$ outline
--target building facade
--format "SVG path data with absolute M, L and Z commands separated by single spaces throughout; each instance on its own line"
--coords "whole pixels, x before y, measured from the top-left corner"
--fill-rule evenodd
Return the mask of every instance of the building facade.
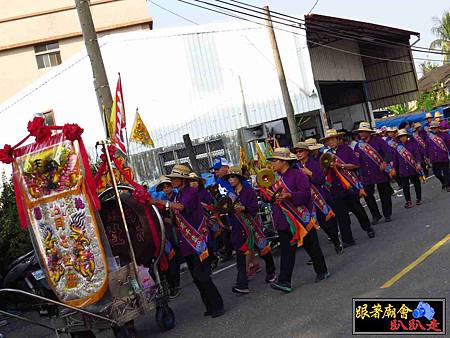
M 189 163 L 182 136 L 189 133 L 203 171 L 210 166 L 214 156 L 224 155 L 237 164 L 240 145 L 249 143 L 242 131 L 279 121 L 285 122 L 283 146 L 291 142 L 286 122 L 286 114 L 267 29 L 257 24 L 238 22 L 181 27 L 151 31 L 130 32 L 105 36 L 99 40 L 110 85 L 114 89 L 120 71 L 129 132 L 137 109 L 148 128 L 157 148 L 151 150 L 135 143 L 130 143 L 130 152 L 138 181 L 148 181 L 168 172 L 175 163 Z M 302 137 L 320 137 L 326 128 L 351 129 L 360 121 L 367 120 L 373 122 L 372 108 L 409 101 L 417 94 L 417 85 L 409 46 L 380 48 L 377 44 L 369 49 L 360 42 L 341 38 L 333 41 L 323 34 L 324 29 L 314 30 L 317 25 L 308 23 L 306 32 L 277 30 L 276 35 L 294 111 L 299 121 Z M 92 81 L 92 72 L 88 58 L 84 49 L 57 68 L 49 72 L 0 105 L 0 131 L 3 143 L 16 143 L 16 130 L 26 130 L 26 124 L 34 114 L 53 110 L 56 124 L 77 123 L 83 127 L 85 144 L 90 145 L 105 137 L 99 108 Z M 407 45 L 409 37 L 415 33 L 369 24 L 339 19 L 340 31 L 347 27 L 363 27 L 365 40 L 369 34 L 375 37 L 382 32 L 382 40 L 395 39 Z M 334 35 L 328 27 L 325 32 Z M 397 61 L 399 51 L 402 57 Z
M 0 0 L 0 71 L 2 78 L 0 85 L 0 102 L 4 101 L 46 73 L 54 67 L 64 62 L 84 48 L 84 44 L 79 23 L 74 0 L 47 0 L 43 1 L 23 0 L 18 1 Z M 149 15 L 146 0 L 91 0 L 91 9 L 98 36 L 120 32 L 126 32 L 151 29 L 152 21 Z

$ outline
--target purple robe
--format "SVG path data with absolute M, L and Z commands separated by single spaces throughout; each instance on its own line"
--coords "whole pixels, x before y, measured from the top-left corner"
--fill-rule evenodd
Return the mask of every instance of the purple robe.
M 352 149 L 348 146 L 344 145 L 340 145 L 335 149 L 331 149 L 331 152 L 341 159 L 344 163 L 348 164 L 352 164 L 357 166 L 361 166 L 359 160 L 356 156 Z M 345 190 L 340 183 L 340 182 L 336 175 L 335 175 L 333 171 L 331 175 L 332 179 L 330 191 L 331 193 L 331 199 L 338 199 L 350 194 L 358 194 L 359 192 L 354 189 L 354 186 L 349 190 Z
M 213 198 L 210 192 L 206 189 L 198 189 L 198 192 L 200 197 L 200 201 L 205 204 L 212 204 L 214 203 Z
M 448 122 L 446 121 L 448 120 L 442 120 L 439 124 L 439 129 L 448 129 L 446 130 L 450 129 L 450 126 Z
M 445 151 L 438 146 L 435 142 L 431 140 L 429 136 L 428 136 L 426 141 L 427 143 L 427 156 L 432 164 L 435 163 L 449 163 L 450 136 L 448 133 L 440 132 L 439 131 L 435 134 L 443 140 L 447 147 L 447 151 Z
M 407 177 L 419 175 L 416 168 L 412 167 L 409 162 L 407 162 L 397 151 L 395 159 L 395 165 L 396 173 L 401 177 Z M 418 164 L 422 163 L 421 162 L 422 158 L 419 147 L 416 141 L 411 138 L 406 141 L 403 145 L 411 154 Z
M 199 228 L 202 222 L 204 216 L 204 212 L 202 208 L 200 200 L 200 196 L 197 189 L 190 187 L 186 187 L 177 194 L 176 202 L 180 203 L 185 207 L 181 213 L 181 214 L 195 229 Z M 177 230 L 178 243 L 181 251 L 181 254 L 185 257 L 190 255 L 197 254 L 196 252 L 184 238 L 182 234 Z
M 305 167 L 311 171 L 313 175 L 309 179 L 311 184 L 313 184 L 326 201 L 331 200 L 331 195 L 329 190 L 324 187 L 325 181 L 325 174 L 320 165 L 320 161 L 310 156 L 304 166 L 300 161 L 298 164 L 299 168 Z
M 291 191 L 292 197 L 292 201 L 295 206 L 299 206 L 304 205 L 308 210 L 312 211 L 313 207 L 313 204 L 311 199 L 310 184 L 308 177 L 304 174 L 298 170 L 293 168 L 289 168 L 285 173 L 281 175 L 286 185 Z M 273 219 L 274 225 L 277 230 L 289 230 L 290 226 L 279 205 L 275 203 L 272 205 Z
M 243 187 L 236 199 L 241 205 L 245 207 L 245 215 L 249 218 L 253 218 L 257 215 L 258 211 L 258 201 L 257 196 L 253 188 L 247 185 L 243 185 Z M 231 243 L 234 249 L 237 250 L 244 244 L 247 239 L 246 233 L 242 225 L 236 218 L 233 213 L 229 217 L 232 228 L 231 233 Z
M 359 172 L 361 180 L 364 185 L 368 185 L 382 183 L 387 182 L 390 180 L 389 176 L 386 172 L 381 170 L 378 164 L 373 161 L 364 151 L 360 149 L 359 142 L 355 147 L 355 153 L 359 158 L 360 163 L 360 167 Z M 377 137 L 371 137 L 367 143 L 375 149 L 384 161 L 388 163 L 392 160 L 393 154 L 394 149 L 388 145 L 386 141 L 381 138 Z
M 420 129 L 419 132 L 414 132 L 413 135 L 416 135 L 422 139 L 425 144 L 423 147 L 414 137 L 410 140 L 413 140 L 417 145 L 419 149 L 421 156 L 421 161 L 423 161 L 423 158 L 426 157 L 426 144 L 427 134 L 424 130 Z

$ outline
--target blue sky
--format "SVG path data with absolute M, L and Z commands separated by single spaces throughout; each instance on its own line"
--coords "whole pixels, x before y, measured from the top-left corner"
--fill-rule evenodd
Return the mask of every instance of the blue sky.
M 415 31 L 421 33 L 421 40 L 417 45 L 427 47 L 434 38 L 431 32 L 434 16 L 441 17 L 444 10 L 450 10 L 450 2 L 445 0 L 343 0 L 319 0 L 313 13 L 364 21 Z M 162 6 L 191 20 L 201 24 L 205 23 L 231 21 L 236 19 L 184 4 L 175 0 L 151 0 Z M 273 10 L 288 14 L 299 15 L 308 13 L 316 0 L 240 0 L 256 6 L 269 5 Z M 190 25 L 190 23 L 161 9 L 149 2 L 150 15 L 154 18 L 154 29 L 177 26 Z M 435 59 L 440 58 L 433 54 L 419 53 L 415 57 Z

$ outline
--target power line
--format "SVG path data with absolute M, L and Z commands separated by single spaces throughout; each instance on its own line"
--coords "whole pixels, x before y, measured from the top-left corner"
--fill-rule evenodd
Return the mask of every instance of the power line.
M 322 27 L 321 31 L 333 36 L 345 39 L 360 41 L 371 44 L 386 46 L 387 43 L 390 46 L 411 48 L 412 51 L 442 55 L 446 55 L 450 53 L 445 53 L 440 50 L 417 46 L 411 46 L 408 44 L 401 43 L 379 38 L 376 39 L 379 41 L 368 41 L 368 37 L 373 40 L 373 37 L 362 36 L 347 32 L 345 33 L 339 30 L 337 32 L 330 27 L 326 27 L 316 23 L 310 23 L 309 26 Z M 228 0 L 243 5 L 247 7 L 240 6 L 223 0 L 212 0 L 232 7 L 236 7 L 252 13 L 252 14 L 218 5 L 207 1 L 197 0 L 190 0 L 235 13 L 241 14 L 262 20 L 266 19 L 260 15 L 266 15 L 261 8 L 240 1 L 232 0 Z M 291 27 L 300 28 L 306 31 L 305 20 L 285 14 L 279 12 L 271 11 L 272 17 L 290 22 L 288 23 L 272 19 L 272 22 Z M 275 16 L 273 13 L 277 13 Z M 383 44 L 379 42 L 385 42 Z
M 271 10 L 271 16 L 275 14 L 296 20 L 302 23 L 305 23 L 305 20 L 300 18 L 296 17 L 283 13 Z M 263 10 L 260 7 L 236 0 L 227 0 L 234 3 L 238 3 L 247 6 L 247 7 L 256 9 L 259 11 Z M 434 51 L 443 52 L 441 51 L 443 50 L 426 47 L 420 46 L 414 46 L 415 48 L 422 49 L 426 51 Z M 324 26 L 317 23 L 311 23 L 308 25 L 312 25 L 317 27 L 321 27 L 329 30 L 333 28 L 325 26 Z M 387 40 L 380 38 L 376 38 L 380 41 L 381 41 L 393 44 L 395 42 L 388 40 Z M 409 44 L 397 43 L 398 44 L 406 47 L 410 47 L 410 45 Z M 228 4 L 232 6 L 234 5 L 230 4 Z M 337 31 L 340 32 L 342 31 Z
M 354 52 L 323 44 L 313 41 L 306 39 L 309 43 L 326 48 L 349 54 L 377 60 L 392 62 L 401 63 L 413 63 L 412 61 L 406 60 L 399 60 L 380 57 L 373 56 Z M 247 18 L 221 11 L 211 8 L 196 4 L 183 0 L 177 0 L 177 1 L 196 7 L 228 16 L 259 25 L 266 27 L 268 27 L 266 24 L 254 21 Z M 277 27 L 273 28 L 282 31 L 286 32 L 300 36 L 305 37 L 307 36 L 302 34 Z M 433 61 L 437 62 L 441 62 L 443 60 L 438 60 L 419 58 L 412 58 L 415 60 Z M 198 0 L 194 0 L 192 1 L 203 2 L 205 1 Z M 260 20 L 266 20 L 263 18 L 258 17 Z M 273 23 L 277 21 L 272 20 Z M 232 10 L 228 11 L 236 12 Z M 297 26 L 293 28 L 298 28 Z
M 151 0 L 146 0 L 148 1 L 161 9 L 170 13 L 174 15 L 191 23 L 198 25 L 199 24 L 183 16 L 168 9 L 163 7 L 157 3 Z
M 241 37 L 247 40 L 248 44 L 254 48 L 275 70 L 275 66 L 271 60 L 258 48 L 256 46 L 248 37 L 241 33 Z M 197 22 L 193 21 L 193 20 L 180 15 L 179 14 L 168 9 L 162 6 L 151 0 L 146 0 L 148 1 L 155 4 L 156 5 L 160 8 L 176 16 L 184 19 L 196 25 L 201 25 Z M 287 76 L 287 80 L 298 88 L 306 94 L 304 95 L 309 95 L 300 85 L 293 80 Z M 235 72 L 231 69 L 228 69 L 233 73 Z
M 316 0 L 314 4 L 308 13 L 308 15 L 313 11 L 317 4 L 318 4 L 319 0 Z

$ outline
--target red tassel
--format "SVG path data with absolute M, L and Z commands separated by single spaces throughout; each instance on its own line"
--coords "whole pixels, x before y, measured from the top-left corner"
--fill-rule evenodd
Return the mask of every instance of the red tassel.
M 91 172 L 89 164 L 88 157 L 84 144 L 81 138 L 78 141 L 79 144 L 80 154 L 83 164 L 85 173 L 85 177 L 84 177 L 87 187 L 87 189 L 89 192 L 94 205 L 97 210 L 100 210 L 101 206 L 100 200 L 99 199 L 97 195 L 97 191 L 95 182 Z

